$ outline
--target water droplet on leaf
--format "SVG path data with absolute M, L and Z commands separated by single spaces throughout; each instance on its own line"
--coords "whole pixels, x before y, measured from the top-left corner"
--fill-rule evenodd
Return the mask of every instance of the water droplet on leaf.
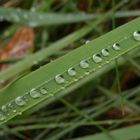
M 9 103 L 7 106 L 10 113 L 12 110 L 12 112 L 16 112 L 16 104 L 13 102 Z
M 7 112 L 8 112 L 7 106 L 5 105 L 4 104 L 1 108 L 2 111 L 6 113 Z
M 136 41 L 140 41 L 140 31 L 135 31 L 133 34 L 133 36 Z
M 100 63 L 102 60 L 101 56 L 99 54 L 95 54 L 94 56 L 93 54 L 93 59 L 95 63 Z
M 116 44 L 112 44 L 114 45 L 112 46 L 114 50 L 119 51 L 121 49 L 119 44 L 118 43 L 114 43 Z
M 24 106 L 26 103 L 23 97 L 21 96 L 20 96 L 15 99 L 15 103 L 19 106 Z
M 55 81 L 59 84 L 61 84 L 65 83 L 65 80 L 62 75 L 56 75 L 55 77 Z
M 68 74 L 71 76 L 75 76 L 76 74 L 76 72 L 74 68 L 69 68 L 68 70 Z
M 80 61 L 80 64 L 81 68 L 88 68 L 89 67 L 89 63 L 85 60 L 81 60 L 83 61 Z
M 39 98 L 41 95 L 39 91 L 35 89 L 32 89 L 30 92 L 30 96 L 33 98 Z
M 109 55 L 109 53 L 108 49 L 102 49 L 102 51 L 101 51 L 103 56 L 105 56 L 105 57 Z
M 48 93 L 46 89 L 44 88 L 40 88 L 40 93 L 43 94 L 47 94 Z

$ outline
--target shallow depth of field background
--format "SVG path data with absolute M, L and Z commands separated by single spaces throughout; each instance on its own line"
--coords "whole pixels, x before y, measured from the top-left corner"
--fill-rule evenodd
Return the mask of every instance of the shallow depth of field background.
M 95 134 L 100 133 L 105 134 L 124 127 L 127 128 L 140 123 L 140 79 L 140 52 L 137 52 L 135 58 L 127 58 L 127 62 L 121 66 L 115 66 L 112 70 L 107 70 L 95 79 L 88 82 L 77 89 L 54 101 L 49 104 L 37 109 L 37 108 L 33 111 L 29 110 L 25 114 L 11 120 L 5 124 L 0 126 L 0 140 L 66 140 L 78 138 L 82 138 L 85 136 L 93 135 L 92 140 L 96 140 Z M 44 24 L 39 22 L 37 18 L 34 18 L 34 23 L 30 22 L 30 20 L 26 21 L 23 20 L 18 22 L 12 18 L 8 19 L 2 17 L 4 13 L 0 13 L 0 70 L 3 71 L 7 69 L 12 65 L 37 52 L 44 48 L 46 48 L 51 44 L 82 28 L 89 23 L 93 23 L 109 10 L 112 10 L 120 1 L 116 0 L 10 0 L 12 1 L 4 0 L 0 0 L 0 7 L 10 8 L 9 7 L 13 8 L 13 16 L 16 8 L 27 10 L 29 12 L 55 13 L 57 14 L 61 13 L 65 14 L 72 13 L 73 15 L 72 19 L 68 22 L 64 24 L 63 22 L 58 25 L 57 23 L 60 19 L 52 16 L 53 21 L 53 25 L 47 25 L 47 19 L 44 19 Z M 115 28 L 132 20 L 140 15 L 140 0 L 125 0 L 125 2 L 118 10 L 113 12 L 111 17 L 107 18 L 85 36 L 80 38 L 74 42 L 69 43 L 62 49 L 53 53 L 52 55 L 38 62 L 34 62 L 32 67 L 21 73 L 17 74 L 16 78 L 22 74 L 31 72 L 57 58 L 62 56 L 79 47 L 83 44 L 100 36 L 110 31 Z M 78 14 L 81 14 L 81 17 L 86 15 L 93 15 L 94 17 L 79 22 L 75 21 L 72 23 L 73 17 Z M 2 88 L 14 79 L 11 78 L 5 82 L 6 81 L 0 81 L 0 87 Z M 122 138 L 127 135 L 129 135 L 129 131 L 126 128 L 123 133 L 119 134 Z M 137 93 L 130 98 L 126 97 L 134 91 Z M 132 139 L 127 140 L 138 140 L 138 135 Z M 112 137 L 110 139 L 118 140 L 118 138 Z M 120 95 L 125 92 L 125 97 Z M 61 18 L 65 21 L 65 16 Z M 103 130 L 99 129 L 100 127 L 104 128 Z M 88 138 L 83 139 L 88 140 Z

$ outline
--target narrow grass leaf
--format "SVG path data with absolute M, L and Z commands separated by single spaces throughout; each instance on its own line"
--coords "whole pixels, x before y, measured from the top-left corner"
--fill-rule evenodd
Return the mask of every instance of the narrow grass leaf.
M 41 102 L 50 98 L 53 98 L 58 92 L 62 91 L 68 87 L 72 84 L 80 80 L 101 68 L 117 58 L 140 45 L 139 37 L 140 21 L 140 17 L 131 22 L 119 27 L 104 35 L 88 43 L 58 59 L 29 74 L 25 76 L 18 80 L 10 86 L 7 87 L 1 90 L 0 95 L 0 103 L 1 109 L 0 116 L 1 124 L 17 115 L 19 115 L 23 112 Z

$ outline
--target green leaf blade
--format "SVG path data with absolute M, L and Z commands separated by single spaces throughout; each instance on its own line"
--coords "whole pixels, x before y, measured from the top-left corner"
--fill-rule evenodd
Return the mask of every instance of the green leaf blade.
M 6 105 L 13 104 L 13 108 L 17 108 L 15 113 L 12 108 L 9 109 L 10 115 L 10 116 L 6 114 L 6 118 L 4 119 L 8 120 L 19 114 L 19 112 L 22 112 L 47 99 L 52 98 L 59 92 L 70 86 L 70 85 L 75 83 L 79 80 L 96 71 L 105 65 L 136 47 L 140 45 L 140 42 L 135 40 L 133 36 L 134 31 L 139 31 L 140 27 L 140 18 L 137 18 L 137 19 L 114 30 L 94 40 L 89 43 L 84 45 L 79 48 L 52 62 L 35 71 L 20 79 L 14 83 L 10 86 L 7 87 L 0 92 L 0 100 L 1 98 L 0 106 Z M 18 96 L 22 96 L 24 97 L 26 101 L 26 105 L 21 107 L 15 104 L 15 100 Z M 69 68 L 73 68 L 77 72 L 76 76 L 71 76 L 67 73 Z M 31 95 L 31 91 L 33 91 L 33 89 L 39 93 L 40 95 L 38 98 L 33 98 Z M 60 79 L 62 83 L 57 83 L 55 79 L 56 75 L 61 75 Z M 109 53 L 109 55 L 108 56 L 104 56 L 102 52 L 103 49 L 107 49 Z M 48 93 L 43 95 L 41 92 L 42 87 L 46 89 Z M 113 47 L 114 44 L 119 44 L 119 51 L 117 48 L 116 51 Z M 90 65 L 85 67 L 85 64 L 81 66 L 81 61 L 84 61 Z M 97 53 L 96 59 L 92 57 L 96 55 Z M 6 98 L 2 99 L 4 95 Z M 2 124 L 5 121 L 1 121 Z

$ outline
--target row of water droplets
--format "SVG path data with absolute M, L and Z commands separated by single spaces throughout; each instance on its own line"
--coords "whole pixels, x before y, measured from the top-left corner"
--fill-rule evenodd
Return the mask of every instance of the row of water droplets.
M 33 99 L 37 99 L 41 97 L 43 95 L 53 96 L 53 94 L 48 94 L 48 92 L 46 88 L 42 87 L 41 88 L 35 89 L 31 89 L 30 92 L 23 96 L 18 96 L 15 100 L 8 104 L 1 107 L 0 116 L 0 121 L 4 121 L 9 114 L 10 116 L 10 112 L 12 112 L 16 113 L 17 111 L 16 109 L 19 107 L 21 107 L 25 106 L 28 102 L 28 98 L 31 97 Z M 99 54 L 95 54 L 92 56 L 92 60 L 97 64 L 102 62 L 103 61 L 103 57 L 108 57 L 110 55 L 109 50 L 108 48 L 103 48 Z M 55 80 L 57 84 L 64 84 L 66 81 L 62 74 L 59 74 L 55 76 Z M 85 60 L 81 60 L 78 65 L 83 69 L 86 69 L 90 67 L 90 65 L 88 61 L 89 58 Z M 67 70 L 67 74 L 72 77 L 76 76 L 77 72 L 74 67 L 72 67 Z M 136 41 L 140 41 L 140 31 L 137 31 L 133 33 L 133 37 Z M 121 49 L 121 47 L 119 43 L 116 43 L 112 45 L 112 49 L 116 51 L 120 51 Z M 20 114 L 21 114 L 21 112 L 17 113 Z M 127 39 L 126 37 L 123 39 Z
M 82 60 L 79 62 L 80 63 L 70 68 L 66 71 L 69 76 L 73 77 L 77 75 L 77 72 L 75 67 L 78 66 L 79 66 L 83 69 L 87 69 L 91 66 L 90 65 L 88 61 L 90 59 L 91 59 L 90 57 L 87 59 Z M 57 84 L 64 84 L 66 81 L 63 75 L 61 74 L 59 74 L 55 76 L 55 80 Z M 94 54 L 92 57 L 92 59 L 93 61 L 98 64 L 102 62 L 103 59 L 101 55 L 99 54 Z M 110 56 L 109 55 L 109 50 L 107 49 L 102 49 L 102 51 L 101 52 L 104 57 Z M 90 73 L 88 71 L 84 73 L 87 75 Z M 77 79 L 74 80 L 76 81 L 79 79 L 75 80 Z M 100 68 L 100 65 L 99 66 Z
M 16 97 L 15 100 L 14 100 L 7 104 L 2 106 L 1 108 L 0 115 L 0 121 L 4 121 L 6 118 L 8 116 L 12 113 L 16 113 L 20 115 L 23 113 L 21 112 L 17 111 L 21 109 L 19 108 L 26 106 L 29 100 L 32 99 L 36 99 L 42 96 L 47 94 L 48 92 L 46 88 L 42 87 L 37 89 L 32 89 L 27 93 L 25 95 Z M 52 96 L 52 94 L 48 94 L 48 97 Z
M 92 57 L 93 61 L 96 63 L 101 63 L 103 59 L 102 56 L 104 57 L 108 57 L 110 55 L 109 50 L 108 48 L 105 48 L 101 50 L 101 54 L 94 54 Z M 65 83 L 66 80 L 64 78 L 61 74 L 59 74 L 55 76 L 55 80 L 58 84 L 62 84 Z M 90 65 L 87 60 L 89 59 L 85 60 L 81 60 L 79 64 L 81 68 L 85 69 L 89 68 Z M 74 67 L 70 68 L 67 70 L 68 75 L 71 76 L 76 76 L 76 72 L 77 73 Z M 133 38 L 137 41 L 140 41 L 140 31 L 135 31 L 133 34 Z M 118 51 L 122 50 L 121 49 L 121 47 L 119 43 L 114 43 L 112 46 L 113 50 Z M 129 37 L 124 37 L 123 39 L 118 42 L 120 42 L 128 38 Z M 86 44 L 90 42 L 89 41 L 87 42 L 86 43 Z M 99 66 L 100 68 L 100 65 Z

